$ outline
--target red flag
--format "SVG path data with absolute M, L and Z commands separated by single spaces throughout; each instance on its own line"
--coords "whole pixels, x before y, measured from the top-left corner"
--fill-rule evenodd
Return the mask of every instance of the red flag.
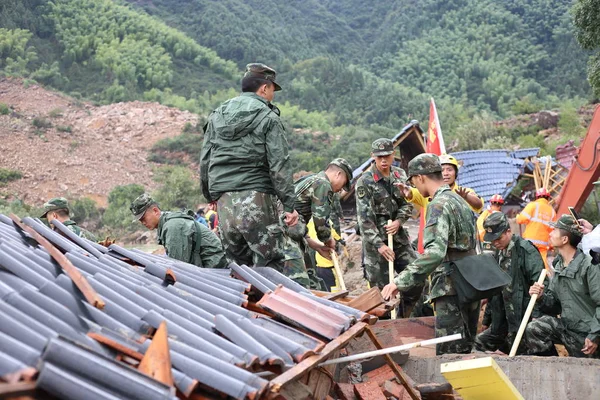
M 436 106 L 433 98 L 431 98 L 430 107 L 430 115 L 428 132 L 426 138 L 426 152 L 438 155 L 445 154 L 446 151 L 438 116 Z M 426 209 L 425 208 L 421 210 L 418 243 L 418 250 L 421 255 L 424 251 L 423 237 L 422 233 L 425 227 L 425 213 Z

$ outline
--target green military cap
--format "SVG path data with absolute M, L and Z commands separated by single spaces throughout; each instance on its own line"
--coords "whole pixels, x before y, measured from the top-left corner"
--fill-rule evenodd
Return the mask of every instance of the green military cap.
M 579 224 L 571 215 L 567 214 L 563 214 L 555 223 L 550 223 L 550 225 L 556 228 L 563 230 L 581 237 L 583 233 Z
M 394 149 L 393 142 L 389 139 L 385 138 L 381 138 L 376 140 L 372 143 L 371 150 L 374 156 L 386 156 L 394 153 Z
M 344 187 L 345 192 L 349 192 L 350 190 L 350 185 L 352 178 L 352 169 L 350 165 L 345 159 L 341 158 L 337 158 L 333 160 L 332 160 L 329 165 L 334 165 L 342 169 L 346 175 L 347 181 Z
M 68 203 L 67 199 L 63 198 L 64 197 L 61 197 L 57 198 L 53 198 L 51 199 L 43 205 L 44 211 L 42 215 L 41 214 L 41 218 L 45 218 L 46 217 L 48 212 L 52 211 L 61 210 L 69 210 Z
M 510 227 L 508 220 L 505 214 L 499 211 L 496 211 L 489 215 L 487 219 L 483 222 L 483 226 L 485 230 L 484 241 L 491 242 L 499 238 L 503 233 L 507 231 Z
M 424 153 L 415 157 L 409 162 L 408 167 L 408 179 L 416 175 L 425 175 L 437 172 L 441 172 L 441 166 L 439 158 L 437 155 L 430 153 Z
M 157 203 L 149 194 L 145 193 L 136 198 L 130 205 L 130 210 L 135 217 L 134 222 L 141 219 L 149 207 Z
M 279 91 L 282 89 L 280 85 L 275 82 L 276 76 L 276 71 L 264 64 L 260 63 L 251 63 L 246 65 L 246 71 L 243 77 L 254 77 L 262 79 L 267 80 L 273 83 L 275 87 L 275 91 Z

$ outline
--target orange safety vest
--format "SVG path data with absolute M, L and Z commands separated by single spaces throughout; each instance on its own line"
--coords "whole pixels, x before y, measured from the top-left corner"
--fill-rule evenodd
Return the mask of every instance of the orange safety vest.
M 524 208 L 522 212 L 517 215 L 516 220 L 517 224 L 526 224 L 525 232 L 523 234 L 523 238 L 530 240 L 536 247 L 548 249 L 549 247 L 549 237 L 550 233 L 554 228 L 549 224 L 556 219 L 556 213 L 546 198 L 540 198 L 531 202 Z

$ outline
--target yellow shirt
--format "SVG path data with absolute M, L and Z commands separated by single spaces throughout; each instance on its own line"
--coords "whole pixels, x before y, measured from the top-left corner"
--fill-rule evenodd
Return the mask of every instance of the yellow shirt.
M 489 209 L 485 209 L 478 218 L 476 223 L 480 240 L 483 241 L 484 236 L 485 234 L 485 230 L 483 226 L 484 222 L 491 213 L 494 212 Z
M 411 188 L 412 198 L 408 201 L 422 208 L 426 208 L 429 202 L 429 198 L 422 196 L 420 192 L 415 188 Z M 477 209 L 473 207 L 469 204 L 474 212 L 479 213 L 482 211 L 484 202 L 482 198 L 478 196 L 482 203 L 481 207 Z M 464 188 L 468 193 L 472 193 L 476 194 L 474 190 L 470 188 Z M 456 192 L 460 187 L 459 185 L 455 184 L 452 190 Z
M 316 264 L 318 267 L 331 268 L 334 266 L 332 260 L 329 260 L 320 255 L 317 251 L 316 254 Z M 311 218 L 307 224 L 308 234 L 311 239 L 318 241 L 316 232 L 312 218 Z M 341 236 L 331 227 L 331 234 L 334 240 L 340 240 Z

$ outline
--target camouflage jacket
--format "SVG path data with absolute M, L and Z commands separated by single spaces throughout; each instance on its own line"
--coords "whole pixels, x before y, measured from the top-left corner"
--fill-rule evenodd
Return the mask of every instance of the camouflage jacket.
M 402 226 L 412 214 L 413 206 L 406 200 L 398 187 L 393 185 L 397 182 L 406 183 L 406 173 L 400 168 L 392 167 L 389 178 L 385 179 L 374 166 L 371 170 L 365 172 L 358 180 L 355 187 L 358 223 L 363 242 L 363 248 L 379 249 L 383 244 L 387 244 L 387 236 L 385 228 L 389 220 L 399 220 Z M 409 237 L 405 229 L 401 227 L 393 237 L 394 245 L 405 246 L 410 244 Z
M 200 223 L 194 220 L 193 216 L 183 212 L 163 212 L 160 217 L 157 232 L 159 244 L 164 246 L 169 257 L 188 263 L 207 268 L 225 268 L 227 264 L 220 239 L 207 227 Z
M 90 232 L 78 226 L 75 221 L 70 220 L 63 222 L 63 226 L 64 225 L 78 236 L 89 240 L 95 242 L 97 242 L 97 238 Z
M 333 200 L 332 208 L 330 216 L 330 222 L 331 220 L 332 227 L 335 231 L 341 235 L 341 222 L 343 218 L 343 212 L 341 204 L 341 201 L 339 193 L 334 193 Z
M 544 268 L 544 263 L 538 250 L 531 242 L 514 234 L 508 248 L 502 251 L 495 251 L 494 256 L 503 270 L 511 276 L 511 283 L 504 288 L 501 294 L 494 296 L 487 305 L 483 320 L 483 325 L 488 325 L 493 333 L 500 334 L 502 325 L 508 323 L 508 332 L 517 332 L 530 299 L 529 289 L 538 279 L 541 272 Z M 540 313 L 535 310 L 533 316 L 538 317 Z
M 590 257 L 578 249 L 572 261 L 565 267 L 562 257 L 558 255 L 553 262 L 553 267 L 557 271 L 540 300 L 540 311 L 547 314 L 554 315 L 560 314 L 562 319 L 569 330 L 582 334 L 595 343 L 599 343 L 600 337 L 600 265 L 593 265 Z
M 328 241 L 331 237 L 331 228 L 328 221 L 331 213 L 334 193 L 330 182 L 326 175 L 323 171 L 315 175 L 311 175 L 304 177 L 296 182 L 295 187 L 296 192 L 295 207 L 296 211 L 304 218 L 304 222 L 308 223 L 312 217 L 314 224 L 318 239 L 322 242 Z
M 235 191 L 254 190 L 262 193 L 275 194 L 281 201 L 286 212 L 292 212 L 294 208 L 294 191 L 291 166 L 288 151 L 289 147 L 284 128 L 276 108 L 263 98 L 253 93 L 242 93 L 241 95 L 227 101 L 210 114 L 204 131 L 205 135 L 200 158 L 200 176 L 202 193 L 208 201 L 216 201 L 222 193 Z
M 407 266 L 395 279 L 395 283 L 400 291 L 407 291 L 424 282 L 431 273 L 432 275 L 430 295 L 431 299 L 447 295 L 455 295 L 456 292 L 449 277 L 447 276 L 443 262 L 449 250 L 460 251 L 474 250 L 476 245 L 476 234 L 474 214 L 466 201 L 453 191 L 446 185 L 442 185 L 434 194 L 427 208 L 425 228 L 423 232 L 424 244 L 424 252 L 422 256 Z

